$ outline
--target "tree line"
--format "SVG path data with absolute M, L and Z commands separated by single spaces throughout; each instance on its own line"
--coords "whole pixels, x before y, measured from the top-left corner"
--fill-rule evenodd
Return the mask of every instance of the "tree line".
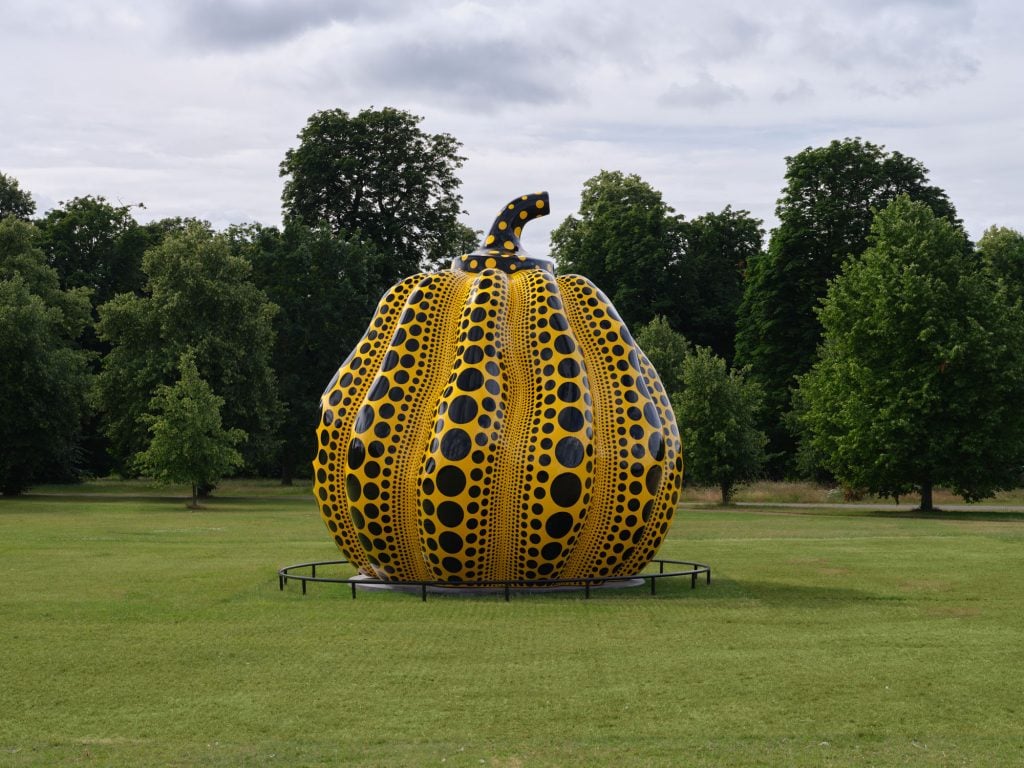
M 561 271 L 585 273 L 607 292 L 666 381 L 683 432 L 689 480 L 718 486 L 726 500 L 737 482 L 756 475 L 830 477 L 854 489 L 897 495 L 919 490 L 927 507 L 933 485 L 949 485 L 970 499 L 1019 483 L 1024 431 L 1016 406 L 1023 370 L 1024 235 L 1005 228 L 991 228 L 977 244 L 971 243 L 946 192 L 932 185 L 921 162 L 860 139 L 843 139 L 787 157 L 785 184 L 776 209 L 779 224 L 766 239 L 763 222 L 732 206 L 687 219 L 639 176 L 603 170 L 584 184 L 579 212 L 553 230 L 552 251 Z M 320 390 L 362 333 L 382 292 L 404 274 L 445 267 L 452 256 L 475 248 L 477 235 L 460 222 L 460 143 L 448 134 L 427 134 L 414 114 L 386 107 L 354 114 L 331 109 L 312 115 L 281 162 L 283 227 L 241 224 L 217 232 L 206 222 L 186 217 L 138 223 L 135 208 L 90 195 L 63 202 L 41 216 L 17 180 L 0 173 L 0 432 L 0 488 L 8 495 L 40 482 L 115 473 L 191 481 L 197 494 L 231 470 L 290 478 L 308 475 Z

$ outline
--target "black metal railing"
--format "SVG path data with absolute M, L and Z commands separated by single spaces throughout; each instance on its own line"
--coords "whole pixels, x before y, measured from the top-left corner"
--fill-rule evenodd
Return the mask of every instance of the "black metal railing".
M 440 581 L 388 581 L 365 576 L 317 576 L 317 569 L 332 566 L 349 565 L 349 560 L 317 561 L 286 566 L 278 570 L 279 589 L 283 591 L 288 581 L 297 581 L 301 583 L 302 594 L 306 594 L 307 583 L 326 583 L 350 585 L 351 597 L 355 600 L 358 587 L 389 587 L 418 588 L 423 601 L 427 600 L 428 590 L 434 590 L 438 593 L 459 591 L 463 594 L 475 592 L 486 594 L 490 592 L 503 593 L 506 601 L 510 600 L 512 591 L 527 593 L 542 591 L 546 588 L 562 589 L 573 588 L 583 591 L 586 599 L 590 598 L 591 589 L 611 583 L 635 581 L 649 582 L 650 595 L 655 595 L 657 581 L 672 578 L 690 577 L 691 589 L 695 588 L 699 575 L 705 575 L 707 584 L 711 584 L 711 569 L 709 565 L 694 562 L 664 559 L 653 559 L 650 564 L 658 564 L 658 572 L 646 572 L 625 576 L 609 576 L 586 578 L 515 580 L 476 580 L 471 583 Z M 666 571 L 666 565 L 690 566 L 687 570 Z M 308 573 L 296 572 L 301 569 L 308 569 Z

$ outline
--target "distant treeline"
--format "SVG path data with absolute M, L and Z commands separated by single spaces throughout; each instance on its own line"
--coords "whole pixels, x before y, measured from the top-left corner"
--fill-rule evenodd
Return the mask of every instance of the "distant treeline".
M 695 433 L 694 412 L 748 412 L 754 460 L 692 452 L 691 478 L 723 485 L 722 475 L 819 476 L 894 495 L 948 483 L 972 499 L 1019 480 L 1024 428 L 1016 416 L 1023 379 L 1024 236 L 996 227 L 971 244 L 945 191 L 931 185 L 921 162 L 859 139 L 844 139 L 788 157 L 785 183 L 776 208 L 779 224 L 766 243 L 762 221 L 731 207 L 689 218 L 675 213 L 659 192 L 635 175 L 603 170 L 584 185 L 580 210 L 555 229 L 551 243 L 561 272 L 582 272 L 602 287 L 641 339 L 674 394 L 680 424 L 693 442 L 735 442 L 735 424 Z M 237 437 L 242 472 L 291 478 L 308 475 L 321 390 L 364 331 L 380 296 L 395 280 L 417 271 L 445 268 L 453 256 L 474 249 L 479 235 L 460 223 L 460 144 L 452 135 L 423 133 L 415 115 L 389 108 L 352 114 L 333 109 L 312 115 L 281 163 L 283 228 L 244 223 L 217 232 L 205 221 L 183 217 L 139 224 L 133 208 L 92 196 L 74 198 L 37 217 L 32 196 L 12 177 L 0 173 L 0 486 L 9 495 L 37 483 L 148 470 L 158 396 L 184 377 L 184 359 L 218 399 L 223 427 Z M 728 389 L 695 385 L 715 373 L 749 388 L 748 394 L 711 403 Z

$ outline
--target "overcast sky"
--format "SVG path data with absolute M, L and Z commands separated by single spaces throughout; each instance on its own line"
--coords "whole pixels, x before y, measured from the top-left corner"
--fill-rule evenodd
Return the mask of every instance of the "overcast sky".
M 847 136 L 859 136 L 921 160 L 955 203 L 973 238 L 995 223 L 1024 230 L 1024 100 L 1022 96 L 1024 3 L 947 0 L 792 2 L 561 2 L 456 2 L 452 0 L 277 0 L 119 0 L 0 0 L 0 170 L 16 177 L 34 196 L 41 212 L 73 196 L 93 194 L 126 203 L 145 202 L 140 220 L 178 215 L 204 217 L 219 226 L 246 221 L 280 223 L 280 161 L 310 114 L 320 109 L 395 106 L 423 116 L 426 131 L 451 133 L 463 143 L 464 222 L 485 231 L 503 202 L 523 192 L 549 189 L 553 214 L 532 224 L 523 236 L 526 249 L 544 254 L 550 229 L 578 207 L 582 183 L 602 169 L 638 174 L 663 193 L 666 202 L 689 218 L 731 204 L 774 224 L 774 205 L 783 184 L 785 156 Z

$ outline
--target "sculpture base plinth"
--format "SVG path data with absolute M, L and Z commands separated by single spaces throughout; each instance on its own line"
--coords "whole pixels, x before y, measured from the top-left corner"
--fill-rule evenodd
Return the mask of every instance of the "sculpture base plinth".
M 711 569 L 708 565 L 694 562 L 663 559 L 651 560 L 650 566 L 657 566 L 659 570 L 626 576 L 609 576 L 586 579 L 552 579 L 548 580 L 488 581 L 465 584 L 437 581 L 389 582 L 365 575 L 326 575 L 325 572 L 337 570 L 338 566 L 350 565 L 347 560 L 309 562 L 284 567 L 278 570 L 279 588 L 282 592 L 289 581 L 300 581 L 302 594 L 306 593 L 308 583 L 325 583 L 347 585 L 354 600 L 358 590 L 372 589 L 417 594 L 426 602 L 428 594 L 464 596 L 503 595 L 507 602 L 512 595 L 545 594 L 556 592 L 568 592 L 583 593 L 588 600 L 593 590 L 637 587 L 648 583 L 651 596 L 656 594 L 657 582 L 666 579 L 689 577 L 691 589 L 695 588 L 700 575 L 704 575 L 707 584 L 711 584 Z M 682 570 L 666 570 L 666 565 L 689 567 Z

